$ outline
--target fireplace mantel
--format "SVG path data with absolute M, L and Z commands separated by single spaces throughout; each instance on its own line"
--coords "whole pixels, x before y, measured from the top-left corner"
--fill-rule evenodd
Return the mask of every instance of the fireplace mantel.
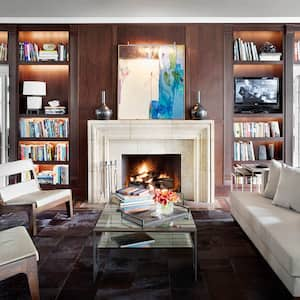
M 214 197 L 214 121 L 210 120 L 129 120 L 112 120 L 108 121 L 90 120 L 88 122 L 88 201 L 91 203 L 108 202 L 108 198 L 103 196 L 105 188 L 101 183 L 103 174 L 100 166 L 106 161 L 117 160 L 118 166 L 122 166 L 120 162 L 122 153 L 131 154 L 153 154 L 176 153 L 182 153 L 184 161 L 182 169 L 182 182 L 183 193 L 196 202 L 204 202 L 213 203 Z M 119 168 L 117 178 L 121 177 Z M 121 187 L 120 180 L 117 187 Z

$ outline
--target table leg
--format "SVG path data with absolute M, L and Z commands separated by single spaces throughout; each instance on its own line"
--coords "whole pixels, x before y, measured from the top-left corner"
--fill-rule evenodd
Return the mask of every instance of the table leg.
M 194 251 L 193 255 L 194 269 L 194 277 L 196 282 L 197 280 L 197 231 L 195 231 L 194 234 L 194 244 L 193 253 Z
M 99 268 L 98 265 L 97 248 L 96 232 L 93 232 L 93 280 L 95 283 L 97 276 L 99 270 L 97 269 Z

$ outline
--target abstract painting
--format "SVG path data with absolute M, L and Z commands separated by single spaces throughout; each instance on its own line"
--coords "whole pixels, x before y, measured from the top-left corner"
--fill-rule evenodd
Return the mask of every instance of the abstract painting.
M 118 119 L 184 119 L 185 114 L 184 109 L 185 81 L 184 82 L 185 66 L 185 46 L 173 44 L 171 45 L 119 45 L 118 50 Z

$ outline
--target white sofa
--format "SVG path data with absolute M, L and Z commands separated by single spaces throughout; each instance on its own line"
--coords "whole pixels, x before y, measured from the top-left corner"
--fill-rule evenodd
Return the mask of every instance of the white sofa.
M 271 267 L 288 289 L 294 297 L 300 297 L 300 214 L 292 210 L 279 207 L 272 204 L 272 200 L 264 197 L 261 194 L 248 192 L 232 192 L 230 198 L 232 215 L 242 228 L 254 244 Z

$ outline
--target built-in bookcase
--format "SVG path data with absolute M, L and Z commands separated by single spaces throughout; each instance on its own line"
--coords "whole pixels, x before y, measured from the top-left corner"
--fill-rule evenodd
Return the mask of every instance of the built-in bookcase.
M 265 26 L 235 25 L 225 31 L 225 39 L 227 47 L 225 51 L 229 60 L 225 68 L 225 84 L 227 84 L 225 91 L 226 102 L 230 108 L 227 111 L 227 115 L 228 125 L 225 126 L 225 138 L 231 151 L 227 158 L 227 171 L 229 175 L 232 164 L 256 163 L 263 164 L 267 164 L 270 159 L 284 160 L 285 126 L 284 111 L 285 95 L 284 91 L 285 79 L 284 75 L 285 57 L 285 40 L 283 26 Z M 272 78 L 274 77 L 279 78 L 279 93 L 280 107 L 273 111 L 259 111 L 255 112 L 247 111 L 235 112 L 234 108 L 235 86 L 235 78 L 263 78 L 261 77 Z M 282 53 L 280 58 L 264 60 L 261 55 L 261 48 L 267 41 L 276 47 L 276 52 Z M 238 127 L 243 133 L 236 133 Z
M 27 27 L 23 29 L 21 26 L 17 33 L 17 99 L 19 99 L 18 108 L 18 158 L 23 159 L 30 158 L 34 161 L 39 180 L 43 187 L 68 187 L 70 182 L 69 176 L 70 154 L 70 136 L 69 123 L 70 119 L 68 111 L 70 106 L 70 83 L 69 30 L 31 30 Z M 46 82 L 46 96 L 43 97 L 42 110 L 36 111 L 31 111 L 27 110 L 26 96 L 23 95 L 23 85 L 24 81 L 39 81 Z M 61 106 L 65 107 L 65 114 L 45 114 L 44 107 L 49 105 L 48 100 L 59 100 Z M 51 50 L 54 44 L 55 49 Z

